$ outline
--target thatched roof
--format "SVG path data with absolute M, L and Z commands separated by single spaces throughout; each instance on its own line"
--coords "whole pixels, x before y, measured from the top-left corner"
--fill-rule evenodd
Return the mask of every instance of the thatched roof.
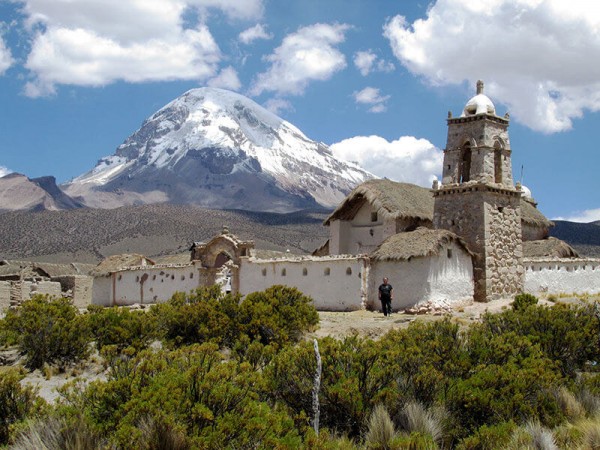
M 467 252 L 471 254 L 463 240 L 452 232 L 445 230 L 434 230 L 420 227 L 413 231 L 409 232 L 404 232 L 393 235 L 380 244 L 376 250 L 370 256 L 371 259 L 377 261 L 396 261 L 428 256 L 438 255 L 443 248 L 450 243 L 455 242 Z
M 567 243 L 559 239 L 552 237 L 543 240 L 529 241 L 523 241 L 523 253 L 524 257 L 529 258 L 556 257 L 559 258 L 578 258 L 579 254 Z
M 130 267 L 136 267 L 146 265 L 155 265 L 154 261 L 149 259 L 142 255 L 138 254 L 121 254 L 119 255 L 113 255 L 108 257 L 97 265 L 90 273 L 92 276 L 102 276 Z
M 549 228 L 555 225 L 554 223 L 546 218 L 536 207 L 536 206 L 529 201 L 521 197 L 521 212 L 522 222 L 528 225 L 532 225 L 532 226 Z
M 378 213 L 384 216 L 396 218 L 411 218 L 433 221 L 434 200 L 430 190 L 410 183 L 400 183 L 385 179 L 375 179 L 366 181 L 355 188 L 326 220 L 323 225 L 329 225 L 332 220 L 352 220 L 365 202 L 371 203 Z M 530 226 L 549 228 L 555 225 L 549 220 L 529 201 L 521 198 L 521 208 L 522 222 Z
M 191 262 L 190 253 L 186 252 L 184 253 L 175 254 L 169 255 L 165 255 L 154 258 L 155 264 L 166 265 L 182 265 L 187 264 Z
M 256 259 L 264 259 L 268 260 L 270 259 L 285 258 L 290 256 L 290 252 L 284 252 L 272 250 L 258 249 L 253 248 L 250 252 L 250 256 Z
M 395 218 L 415 218 L 432 221 L 434 201 L 430 190 L 413 184 L 396 182 L 386 179 L 373 179 L 365 182 L 356 187 L 326 220 L 323 225 L 329 225 L 332 220 L 351 220 L 356 214 L 365 202 L 369 202 L 381 216 Z

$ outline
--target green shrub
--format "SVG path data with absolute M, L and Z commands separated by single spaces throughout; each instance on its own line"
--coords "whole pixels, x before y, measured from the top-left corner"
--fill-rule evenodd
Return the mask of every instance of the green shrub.
M 131 347 L 137 351 L 145 348 L 149 345 L 156 334 L 156 317 L 146 313 L 144 310 L 132 311 L 127 308 L 93 306 L 88 307 L 87 324 L 98 349 L 99 350 L 108 345 L 114 345 L 119 352 L 128 347 Z
M 515 296 L 513 303 L 512 301 L 512 306 L 513 310 L 517 310 L 517 311 L 525 309 L 530 306 L 536 305 L 538 302 L 538 298 L 532 294 L 526 293 L 522 293 Z
M 10 435 L 11 426 L 27 418 L 42 407 L 44 402 L 37 395 L 35 390 L 31 386 L 22 387 L 20 383 L 23 377 L 16 369 L 8 369 L 0 368 L 0 445 L 4 445 L 8 443 Z
M 511 332 L 527 337 L 533 344 L 538 344 L 547 357 L 558 363 L 561 371 L 565 376 L 574 377 L 578 371 L 584 370 L 589 362 L 595 363 L 599 361 L 600 351 L 598 344 L 599 329 L 593 306 L 588 305 L 580 306 L 573 306 L 558 303 L 549 307 L 543 306 L 534 306 L 516 310 L 509 310 L 499 314 L 484 314 L 482 321 L 485 332 L 495 335 Z
M 242 332 L 248 335 L 251 341 L 258 340 L 264 344 L 275 343 L 279 345 L 298 342 L 305 331 L 312 329 L 318 324 L 319 317 L 310 297 L 304 296 L 297 288 L 277 285 L 269 288 L 264 291 L 248 294 L 241 303 L 239 313 Z
M 230 327 L 230 320 L 226 314 L 220 310 L 219 304 L 225 295 L 221 293 L 219 286 L 214 286 L 207 288 L 199 288 L 192 294 L 177 293 L 166 303 L 155 305 L 151 308 L 149 314 L 156 322 L 159 334 L 170 344 L 176 347 L 198 343 L 213 342 L 221 345 Z
M 17 346 L 26 355 L 27 367 L 34 369 L 40 368 L 46 363 L 50 364 L 55 363 L 65 364 L 75 362 L 86 357 L 89 352 L 89 345 L 91 338 L 86 325 L 86 321 L 68 299 L 51 299 L 41 296 L 37 296 L 27 301 L 17 308 L 8 310 L 4 319 L 6 328 L 17 336 Z
M 513 433 L 517 426 L 511 421 L 507 422 L 503 422 L 493 425 L 483 425 L 472 435 L 462 440 L 456 448 L 459 450 L 494 450 L 498 448 L 503 448 L 510 442 Z
M 176 443 L 181 448 L 221 448 L 225 441 L 230 448 L 296 448 L 302 443 L 292 420 L 286 412 L 261 400 L 260 393 L 264 391 L 262 376 L 249 365 L 225 360 L 214 343 L 184 347 L 173 351 L 142 351 L 133 358 L 120 358 L 115 360 L 107 382 L 94 382 L 81 394 L 75 385 L 64 396 L 63 415 L 83 415 L 88 422 L 119 448 L 146 448 L 149 432 L 166 442 Z

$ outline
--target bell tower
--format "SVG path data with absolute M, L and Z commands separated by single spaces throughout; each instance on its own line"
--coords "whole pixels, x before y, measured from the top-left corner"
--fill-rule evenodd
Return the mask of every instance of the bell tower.
M 524 276 L 522 260 L 521 215 L 520 206 L 521 190 L 513 185 L 510 142 L 508 134 L 509 118 L 508 114 L 502 117 L 496 115 L 494 104 L 483 92 L 484 84 L 478 80 L 476 95 L 467 102 L 461 115 L 455 119 L 449 111 L 447 120 L 448 132 L 444 157 L 441 186 L 434 186 L 434 227 L 449 230 L 463 238 L 473 253 L 475 292 L 475 301 L 485 301 L 512 296 L 522 291 Z

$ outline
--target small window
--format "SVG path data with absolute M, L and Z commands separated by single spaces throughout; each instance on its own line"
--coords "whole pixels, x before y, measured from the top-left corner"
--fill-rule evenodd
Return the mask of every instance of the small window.
M 284 267 L 281 271 L 281 276 L 286 276 L 287 274 L 286 270 Z
M 376 210 L 375 212 L 371 212 L 371 222 L 377 222 L 378 220 L 378 215 Z
M 324 275 L 326 276 L 330 276 L 330 267 L 329 269 L 328 267 L 324 269 Z
M 248 249 L 244 248 L 242 249 L 241 250 L 241 256 L 243 257 L 247 256 L 247 250 Z
M 498 211 L 499 213 L 503 213 L 504 211 L 504 207 L 498 207 Z
M 448 248 L 447 251 L 447 256 L 448 258 L 452 258 L 452 249 Z
M 118 275 L 118 280 L 120 281 L 122 279 L 122 275 Z
M 352 269 L 351 267 L 347 267 L 346 271 L 346 275 L 352 275 Z
M 175 278 L 175 276 L 173 275 L 171 275 L 171 279 L 174 280 Z
M 140 278 L 139 276 L 136 276 L 136 282 L 139 282 Z
M 267 272 L 266 268 L 263 268 L 262 271 L 262 276 L 266 276 Z
M 303 276 L 307 276 L 308 273 L 307 268 L 303 268 L 302 274 Z
M 193 279 L 194 276 L 193 272 L 190 272 L 189 277 L 191 279 Z
M 156 279 L 156 275 L 153 275 L 152 280 L 155 280 Z
M 185 275 L 181 275 L 181 281 L 184 281 L 185 279 Z

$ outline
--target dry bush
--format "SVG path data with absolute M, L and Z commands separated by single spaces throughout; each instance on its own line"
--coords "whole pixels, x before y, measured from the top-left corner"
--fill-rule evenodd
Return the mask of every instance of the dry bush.
M 171 425 L 158 422 L 148 416 L 140 421 L 138 428 L 142 431 L 142 441 L 139 443 L 141 448 L 149 450 L 186 450 L 191 448 L 184 433 L 176 429 Z

